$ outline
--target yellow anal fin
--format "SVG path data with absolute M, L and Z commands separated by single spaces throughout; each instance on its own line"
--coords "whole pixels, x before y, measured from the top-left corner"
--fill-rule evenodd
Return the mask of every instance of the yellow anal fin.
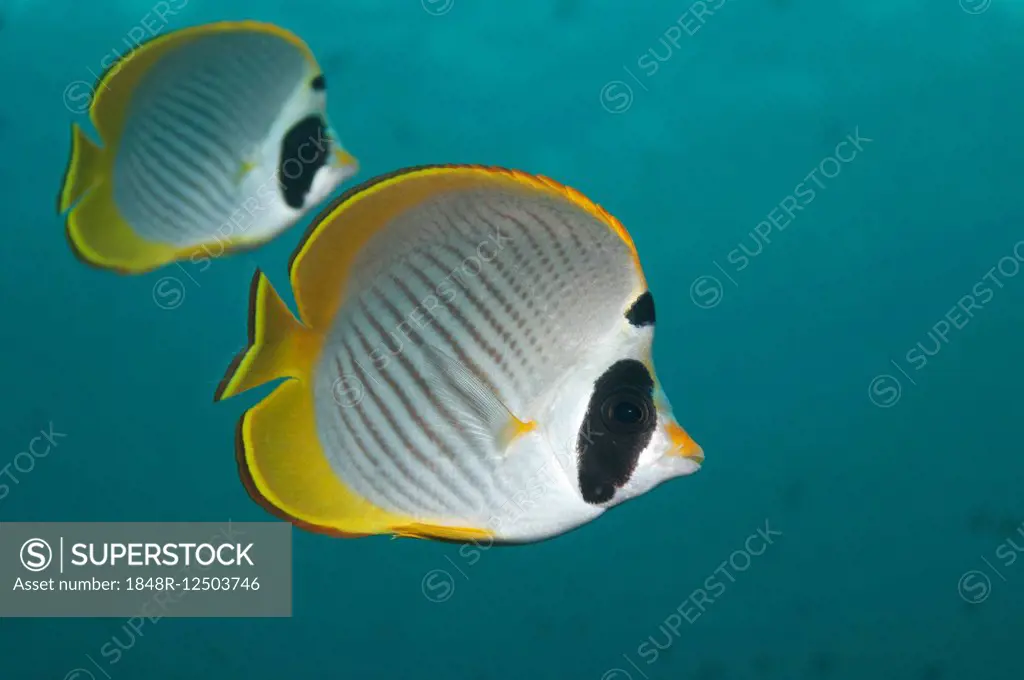
M 346 538 L 391 533 L 392 527 L 409 525 L 413 518 L 391 514 L 373 505 L 350 489 L 335 475 L 324 453 L 315 429 L 314 406 L 309 382 L 301 380 L 288 380 L 280 385 L 267 397 L 243 415 L 238 431 L 237 456 L 241 479 L 250 496 L 272 514 L 306 530 Z
M 220 384 L 214 397 L 214 401 L 219 401 L 280 378 L 303 378 L 307 377 L 320 344 L 320 337 L 296 319 L 262 272 L 257 270 L 253 278 L 250 290 L 249 331 L 249 345 L 235 359 Z
M 392 529 L 392 533 L 398 537 L 404 537 L 459 542 L 465 542 L 493 538 L 493 532 L 483 529 L 467 527 L 455 527 L 416 522 Z
M 173 246 L 147 241 L 138 236 L 128 223 L 124 220 L 113 201 L 112 188 L 107 181 L 101 180 L 89 189 L 81 201 L 74 205 L 67 217 L 66 234 L 70 246 L 76 257 L 87 264 L 125 274 L 140 274 L 152 270 L 177 258 L 180 251 Z

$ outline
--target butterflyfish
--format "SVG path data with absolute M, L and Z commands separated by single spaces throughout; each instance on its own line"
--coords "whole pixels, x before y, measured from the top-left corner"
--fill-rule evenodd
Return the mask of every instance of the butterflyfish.
M 238 355 L 216 391 L 215 402 L 282 378 L 269 394 L 242 415 L 237 432 L 237 457 L 242 480 L 251 497 L 272 513 L 305 529 L 342 537 L 386 534 L 459 542 L 530 543 L 565 533 L 670 479 L 698 471 L 705 457 L 702 449 L 679 424 L 655 374 L 652 358 L 655 307 L 633 241 L 621 223 L 580 193 L 547 178 L 501 168 L 449 165 L 415 167 L 378 177 L 343 193 L 320 212 L 292 257 L 289 270 L 297 317 L 258 270 L 251 284 L 249 346 Z
M 309 47 L 295 35 L 272 24 L 244 21 L 212 23 L 169 33 L 146 42 L 114 63 L 96 83 L 89 109 L 90 119 L 103 145 L 96 145 L 78 124 L 73 124 L 71 152 L 58 201 L 58 211 L 66 216 L 66 233 L 74 254 L 90 265 L 134 275 L 201 254 L 206 259 L 264 243 L 294 224 L 358 170 L 358 161 L 342 146 L 326 117 L 326 79 Z

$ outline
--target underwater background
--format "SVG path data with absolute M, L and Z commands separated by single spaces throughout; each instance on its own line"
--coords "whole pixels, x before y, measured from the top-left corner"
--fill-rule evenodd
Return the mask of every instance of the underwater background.
M 1022 677 L 1024 620 L 1024 362 L 1024 171 L 1024 3 L 1013 0 L 739 0 L 614 2 L 593 0 L 344 0 L 176 0 L 162 32 L 216 20 L 249 18 L 278 23 L 306 39 L 327 73 L 331 121 L 362 166 L 358 181 L 408 165 L 459 162 L 503 165 L 550 176 L 582 191 L 624 222 L 637 244 L 659 310 L 654 360 L 678 418 L 708 454 L 699 474 L 674 480 L 567 535 L 532 546 L 487 549 L 382 537 L 350 541 L 293 532 L 294 616 L 280 619 L 162 619 L 136 632 L 120 619 L 5 619 L 0 622 L 1 679 L 394 678 L 643 680 L 822 679 L 998 680 Z M 239 481 L 234 456 L 235 422 L 269 387 L 214 406 L 212 393 L 233 355 L 245 345 L 249 281 L 257 266 L 287 295 L 286 264 L 309 219 L 257 251 L 127 278 L 85 266 L 73 258 L 54 207 L 74 122 L 88 121 L 78 96 L 154 7 L 150 0 L 0 0 L 0 188 L 5 206 L 0 285 L 7 308 L 0 326 L 3 380 L 0 463 L 7 471 L 1 521 L 266 521 Z M 40 430 L 63 434 L 47 457 L 13 463 Z M 98 651 L 115 640 L 123 653 L 114 661 Z

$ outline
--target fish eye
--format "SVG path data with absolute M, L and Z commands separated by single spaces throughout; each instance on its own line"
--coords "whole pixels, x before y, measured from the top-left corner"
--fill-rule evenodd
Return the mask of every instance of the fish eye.
M 630 389 L 624 389 L 616 392 L 606 399 L 601 411 L 604 422 L 611 432 L 622 434 L 641 432 L 649 427 L 654 415 L 651 400 L 638 391 Z

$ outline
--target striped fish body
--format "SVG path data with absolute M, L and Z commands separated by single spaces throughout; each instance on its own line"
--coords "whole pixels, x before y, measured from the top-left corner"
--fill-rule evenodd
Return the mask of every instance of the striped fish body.
M 311 52 L 297 37 L 271 25 L 245 22 L 206 25 L 157 38 L 115 64 L 101 80 L 91 110 L 91 118 L 106 146 L 96 146 L 74 125 L 72 154 L 60 199 L 60 212 L 68 211 L 68 236 L 77 255 L 89 263 L 126 272 L 140 272 L 202 252 L 208 257 L 265 242 L 290 226 L 356 170 L 356 161 L 333 140 L 326 118 L 325 81 Z
M 218 397 L 230 396 L 277 374 L 295 377 L 242 418 L 240 455 L 253 496 L 298 524 L 345 534 L 389 533 L 456 540 L 534 541 L 562 533 L 593 519 L 623 498 L 601 494 L 642 490 L 697 468 L 691 457 L 665 463 L 659 455 L 640 461 L 652 441 L 660 446 L 672 439 L 664 425 L 673 421 L 651 371 L 649 323 L 631 323 L 628 314 L 647 287 L 631 239 L 615 220 L 582 196 L 551 181 L 510 171 L 456 166 L 406 170 L 358 188 L 325 211 L 292 261 L 292 280 L 303 323 L 297 324 L 261 275 L 254 284 L 255 342 L 228 376 Z M 597 386 L 613 365 L 621 365 L 615 378 L 636 381 L 652 403 L 660 399 L 667 421 L 654 422 L 641 448 L 628 436 L 610 436 L 588 425 Z M 602 458 L 609 453 L 633 460 L 625 479 Z M 300 447 L 276 448 L 273 441 L 301 441 Z

